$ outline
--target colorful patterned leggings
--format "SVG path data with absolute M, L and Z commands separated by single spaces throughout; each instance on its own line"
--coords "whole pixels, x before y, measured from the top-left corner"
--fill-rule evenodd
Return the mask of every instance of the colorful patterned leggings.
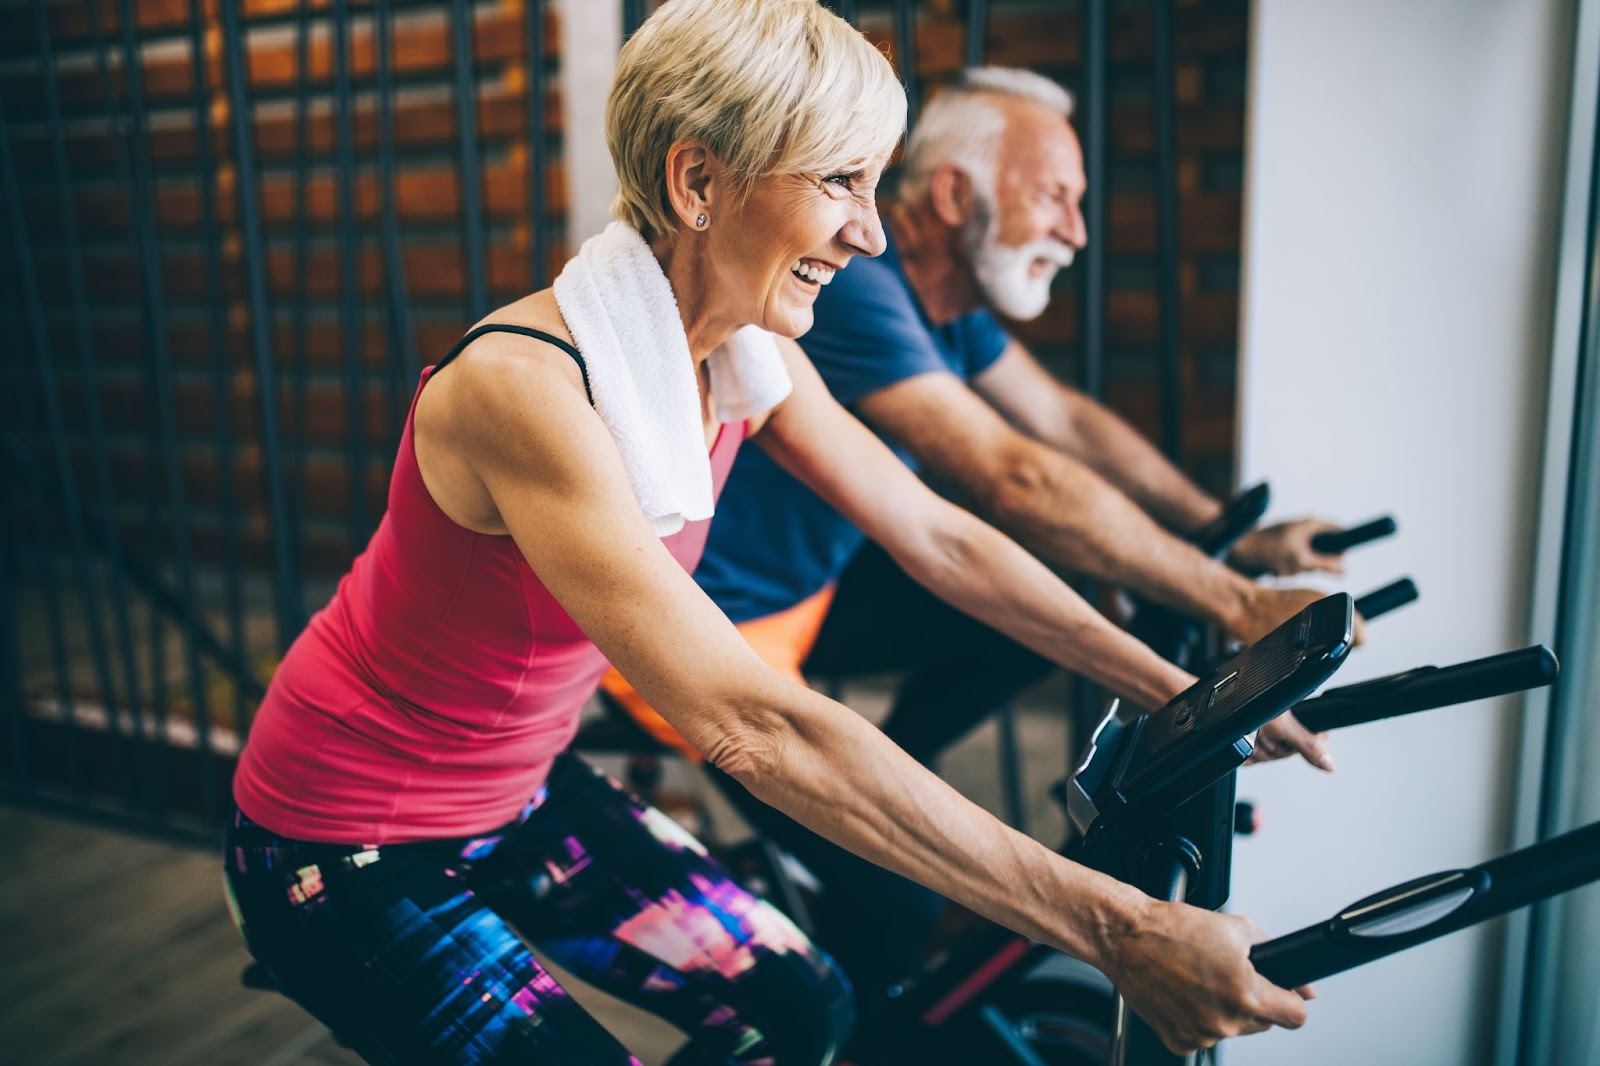
M 639 1062 L 561 988 L 522 942 L 523 937 L 585 981 L 668 1020 L 692 1037 L 673 1064 L 825 1065 L 847 1037 L 854 1017 L 849 987 L 833 963 L 776 909 L 739 888 L 688 833 L 571 754 L 559 757 L 545 787 L 520 819 L 485 837 L 366 847 L 307 843 L 281 838 L 237 813 L 225 846 L 225 879 L 234 913 L 250 949 L 285 992 L 370 1063 L 385 1066 L 607 1066 Z

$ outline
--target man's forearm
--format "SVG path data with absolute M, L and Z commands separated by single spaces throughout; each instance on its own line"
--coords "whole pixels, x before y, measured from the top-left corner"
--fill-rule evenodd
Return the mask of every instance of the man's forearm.
M 1159 708 L 1194 679 L 1110 622 L 1039 561 L 1007 536 L 953 505 L 946 504 L 948 517 L 926 538 L 913 538 L 910 551 L 903 545 L 885 544 L 911 577 L 949 603 L 1067 669 L 1087 675 L 1112 691 L 1148 709 Z
M 1159 526 L 1132 501 L 1083 464 L 1044 445 L 1032 444 L 1007 459 L 1007 472 L 977 495 L 979 507 L 999 527 L 1036 555 L 1059 568 L 1106 580 L 1194 617 L 1212 621 L 1233 629 L 1248 609 L 1254 585 Z

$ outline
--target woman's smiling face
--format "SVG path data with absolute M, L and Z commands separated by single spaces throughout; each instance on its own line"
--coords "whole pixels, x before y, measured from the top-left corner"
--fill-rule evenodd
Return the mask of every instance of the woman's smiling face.
M 798 337 L 811 328 L 815 296 L 854 255 L 877 256 L 886 248 L 874 196 L 884 165 L 881 160 L 859 169 L 823 174 L 771 175 L 758 179 L 731 214 L 714 219 L 705 234 L 716 285 L 737 308 L 735 317 L 785 337 Z

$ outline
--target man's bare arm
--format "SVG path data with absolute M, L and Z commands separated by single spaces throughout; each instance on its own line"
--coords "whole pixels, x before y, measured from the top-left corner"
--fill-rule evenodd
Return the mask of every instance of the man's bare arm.
M 1243 640 L 1256 639 L 1320 594 L 1310 590 L 1269 590 L 1243 578 L 1159 527 L 1135 504 L 1088 467 L 1054 447 L 1018 432 L 989 404 L 952 374 L 932 373 L 907 379 L 865 397 L 856 404 L 863 418 L 908 450 L 927 474 L 958 491 L 977 511 L 1041 558 L 1061 568 L 1112 581 L 1193 616 L 1215 621 Z
M 1166 528 L 1187 533 L 1218 515 L 1222 505 L 1192 482 L 1119 416 L 1083 393 L 1064 385 L 1051 375 L 1014 339 L 999 360 L 973 381 L 974 388 L 1022 432 L 1087 464 Z M 1340 557 L 1317 552 L 1310 544 L 1313 534 L 1333 526 L 1317 519 L 1299 519 L 1253 530 L 1237 543 L 1233 558 L 1246 569 L 1288 575 L 1309 570 L 1340 571 Z

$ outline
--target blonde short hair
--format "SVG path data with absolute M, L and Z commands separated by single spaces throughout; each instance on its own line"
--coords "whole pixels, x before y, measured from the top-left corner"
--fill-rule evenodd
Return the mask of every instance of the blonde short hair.
M 935 171 L 947 162 L 957 164 L 981 187 L 992 193 L 1001 135 L 1005 128 L 1005 116 L 997 104 L 997 98 L 1008 97 L 1039 103 L 1069 120 L 1075 107 L 1073 97 L 1063 86 L 1041 75 L 1020 68 L 982 67 L 966 69 L 959 80 L 925 105 L 903 155 L 899 194 L 906 201 L 924 194 Z
M 691 139 L 704 143 L 731 176 L 737 201 L 760 176 L 777 173 L 825 173 L 854 169 L 889 155 L 905 130 L 905 93 L 887 58 L 850 25 L 813 0 L 667 0 L 624 45 L 607 104 L 605 133 L 621 187 L 611 212 L 650 239 L 674 230 L 674 217 L 666 195 L 665 161 L 671 144 Z

